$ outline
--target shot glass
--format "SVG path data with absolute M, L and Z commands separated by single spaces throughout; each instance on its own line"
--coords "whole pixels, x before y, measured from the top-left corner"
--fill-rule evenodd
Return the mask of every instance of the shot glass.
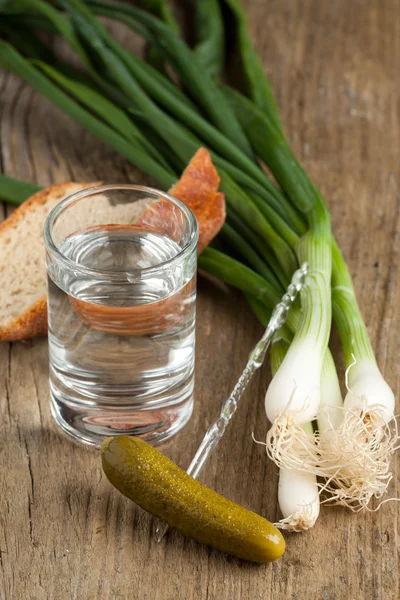
M 64 431 L 83 442 L 98 445 L 108 436 L 124 434 L 139 436 L 153 444 L 171 436 L 183 427 L 191 416 L 193 404 L 195 332 L 196 270 L 198 230 L 195 216 L 184 204 L 171 196 L 155 189 L 133 185 L 104 185 L 83 190 L 61 201 L 51 212 L 46 220 L 44 233 L 46 249 L 48 282 L 48 315 L 51 409 L 56 421 Z

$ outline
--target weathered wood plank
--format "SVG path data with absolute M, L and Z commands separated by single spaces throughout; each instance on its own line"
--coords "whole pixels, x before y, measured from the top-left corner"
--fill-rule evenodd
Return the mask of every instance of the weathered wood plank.
M 258 567 L 229 558 L 171 532 L 159 546 L 151 538 L 153 519 L 111 489 L 101 472 L 97 451 L 77 446 L 58 431 L 51 418 L 48 399 L 46 340 L 0 346 L 1 469 L 0 474 L 0 596 L 1 600 L 41 599 L 236 600 L 258 599 L 399 600 L 399 504 L 387 504 L 377 513 L 350 514 L 341 509 L 324 508 L 315 529 L 302 535 L 287 535 L 288 548 L 284 558 L 274 565 Z M 398 395 L 399 315 L 399 228 L 400 131 L 399 126 L 400 0 L 268 0 L 246 0 L 250 26 L 278 98 L 285 127 L 296 152 L 326 196 L 332 212 L 334 230 L 349 263 L 380 366 Z M 110 182 L 142 180 L 138 172 L 14 77 L 0 74 L 0 165 L 6 174 L 44 185 L 71 179 L 82 180 L 100 178 Z M 199 285 L 195 414 L 183 432 L 163 447 L 181 466 L 186 466 L 223 397 L 228 393 L 261 330 L 238 294 L 203 279 Z M 266 368 L 255 379 L 236 420 L 204 474 L 204 480 L 216 490 L 275 521 L 279 517 L 276 503 L 277 471 L 267 460 L 263 447 L 252 442 L 251 432 L 262 441 L 267 425 L 262 400 L 269 374 Z M 392 495 L 400 496 L 400 473 L 397 459 Z

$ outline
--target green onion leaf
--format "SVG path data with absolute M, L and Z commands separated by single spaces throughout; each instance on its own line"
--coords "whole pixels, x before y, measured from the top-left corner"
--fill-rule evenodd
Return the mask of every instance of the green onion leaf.
M 136 0 L 139 7 L 148 11 L 158 17 L 164 22 L 172 27 L 175 31 L 179 31 L 179 27 L 173 13 L 165 0 Z M 147 44 L 146 51 L 146 60 L 153 68 L 161 72 L 161 74 L 166 75 L 165 62 L 162 56 L 152 44 Z
M 65 38 L 71 46 L 85 62 L 87 59 L 86 55 L 78 39 L 75 34 L 72 26 L 69 20 L 55 8 L 42 0 L 19 0 L 16 2 L 8 3 L 11 8 L 10 13 L 16 15 L 21 14 L 25 16 L 40 17 L 51 23 L 51 24 L 61 36 Z
M 281 128 L 280 118 L 274 95 L 269 82 L 265 74 L 263 65 L 253 46 L 249 31 L 246 14 L 244 9 L 239 0 L 223 0 L 229 7 L 235 21 L 237 34 L 239 51 L 241 58 L 243 70 L 246 82 L 246 92 L 249 98 L 265 112 L 277 127 Z
M 11 204 L 18 205 L 25 201 L 30 196 L 38 192 L 41 188 L 33 184 L 23 182 L 9 177 L 5 175 L 0 175 L 0 200 L 7 202 Z
M 227 223 L 225 223 L 221 230 L 220 235 L 224 241 L 225 241 L 244 258 L 251 268 L 255 270 L 259 274 L 276 289 L 281 289 L 280 283 L 269 266 L 264 262 L 260 256 L 245 239 L 238 234 L 234 228 Z
M 194 0 L 193 4 L 195 20 L 196 36 L 196 44 L 194 52 L 199 62 L 211 77 L 219 76 L 223 71 L 225 60 L 225 36 L 224 27 L 221 9 L 218 0 Z
M 268 244 L 272 250 L 283 272 L 289 279 L 298 266 L 294 252 L 285 241 L 279 235 L 258 209 L 251 199 L 235 182 L 227 173 L 220 169 L 218 170 L 221 180 L 220 189 L 225 193 L 228 209 L 232 208 L 235 213 L 245 221 L 256 234 L 260 235 Z

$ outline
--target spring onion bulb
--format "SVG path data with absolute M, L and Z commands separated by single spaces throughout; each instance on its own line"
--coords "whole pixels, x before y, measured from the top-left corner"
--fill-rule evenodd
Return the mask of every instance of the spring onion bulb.
M 320 386 L 321 403 L 318 414 L 318 432 L 314 434 L 311 422 L 306 424 L 302 427 L 302 434 L 297 440 L 295 448 L 300 459 L 299 465 L 295 461 L 292 469 L 281 467 L 279 477 L 278 500 L 283 518 L 275 525 L 287 530 L 299 532 L 311 528 L 315 523 L 319 515 L 320 505 L 320 492 L 324 493 L 325 498 L 323 502 L 332 502 L 332 491 L 334 487 L 331 480 L 333 463 L 324 456 L 323 447 L 331 444 L 331 437 L 342 424 L 343 414 L 343 403 L 335 365 L 331 353 L 326 351 L 322 367 Z M 276 335 L 271 350 L 271 362 L 272 374 L 276 373 L 288 352 L 293 336 L 287 327 L 283 327 Z M 327 483 L 317 483 L 317 476 L 326 477 Z M 305 458 L 304 463 L 308 463 L 306 467 L 300 461 Z M 254 302 L 250 302 L 254 310 Z
M 278 499 L 280 509 L 283 517 L 276 526 L 290 531 L 299 532 L 310 529 L 315 523 L 319 515 L 320 505 L 319 492 L 316 474 L 295 469 L 281 468 L 279 474 Z M 278 371 L 289 349 L 290 342 L 293 336 L 284 326 L 276 335 L 271 348 L 271 367 L 273 376 Z M 303 428 L 303 432 L 313 444 L 313 428 L 311 423 L 306 423 Z M 298 452 L 302 454 L 302 446 L 298 443 Z
M 319 490 L 316 476 L 311 473 L 306 473 L 299 471 L 285 469 L 281 469 L 279 474 L 278 497 L 279 504 L 283 517 L 275 526 L 289 531 L 298 532 L 305 531 L 313 527 L 319 515 L 320 509 L 320 503 Z
M 332 503 L 346 506 L 355 511 L 367 507 L 372 498 L 381 498 L 386 492 L 391 479 L 390 462 L 393 454 L 400 445 L 400 439 L 394 414 L 395 402 L 394 394 L 382 375 L 376 362 L 366 328 L 360 313 L 349 273 L 339 250 L 334 243 L 333 254 L 338 268 L 333 271 L 332 288 L 333 312 L 343 347 L 346 365 L 346 381 L 347 393 L 345 398 L 342 422 L 329 437 L 329 442 L 320 444 L 325 466 L 330 467 L 331 475 L 330 482 L 327 488 Z

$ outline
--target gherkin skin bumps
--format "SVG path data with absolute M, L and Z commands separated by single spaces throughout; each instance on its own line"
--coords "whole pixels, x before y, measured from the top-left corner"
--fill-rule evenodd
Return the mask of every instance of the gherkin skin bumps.
M 156 449 L 139 438 L 124 436 L 118 436 L 104 441 L 101 449 L 103 470 L 110 482 L 124 495 L 147 511 L 199 542 L 248 561 L 263 563 L 276 560 L 282 555 L 285 549 L 285 542 L 280 532 L 269 522 L 258 515 L 228 500 L 194 479 Z

